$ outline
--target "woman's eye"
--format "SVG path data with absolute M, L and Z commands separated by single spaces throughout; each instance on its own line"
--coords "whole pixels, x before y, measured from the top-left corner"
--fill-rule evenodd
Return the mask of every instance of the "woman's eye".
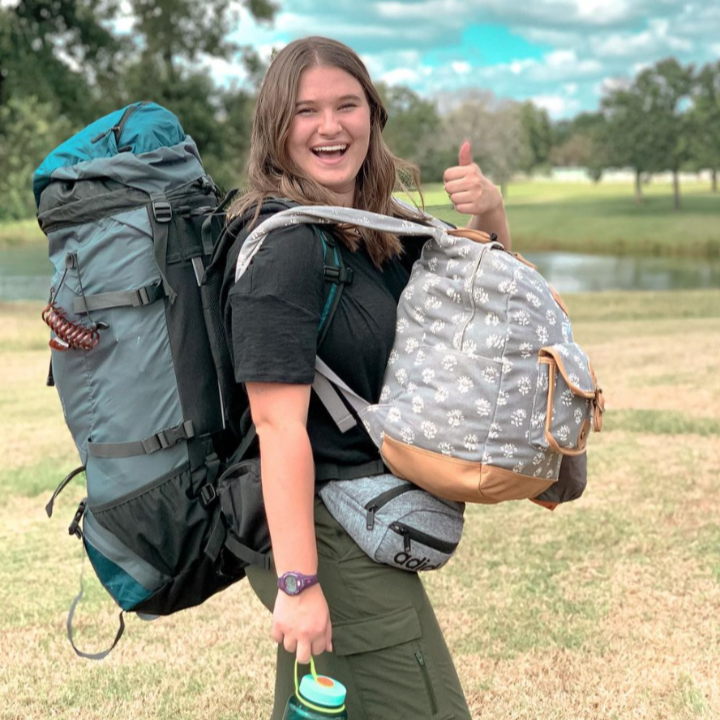
M 348 103 L 341 106 L 340 107 L 341 111 L 343 109 L 352 109 L 358 106 L 354 103 Z
M 298 116 L 299 115 L 305 115 L 309 114 L 313 112 L 312 108 L 302 108 L 297 111 Z

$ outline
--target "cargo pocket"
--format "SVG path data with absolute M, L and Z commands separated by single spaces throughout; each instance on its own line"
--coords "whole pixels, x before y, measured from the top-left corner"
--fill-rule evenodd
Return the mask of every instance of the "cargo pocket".
M 585 452 L 588 435 L 591 429 L 599 432 L 602 427 L 602 416 L 604 405 L 602 391 L 598 386 L 590 360 L 576 343 L 563 343 L 539 349 L 536 393 L 531 420 L 530 440 L 532 445 L 541 450 L 547 450 L 565 455 L 579 455 Z
M 347 659 L 352 675 L 349 690 L 359 693 L 361 703 L 367 718 L 384 718 L 391 714 L 393 718 L 413 720 L 451 720 L 455 717 L 450 707 L 441 678 L 433 662 L 431 649 L 423 644 L 420 620 L 415 609 L 410 607 L 382 615 L 345 623 L 340 622 L 333 625 L 333 642 L 335 654 Z

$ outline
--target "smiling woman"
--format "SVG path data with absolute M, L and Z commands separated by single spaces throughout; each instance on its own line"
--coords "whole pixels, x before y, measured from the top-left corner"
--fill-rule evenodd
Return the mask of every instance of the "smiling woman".
M 367 155 L 370 138 L 370 109 L 362 87 L 356 79 L 340 68 L 319 66 L 306 69 L 301 75 L 296 106 L 296 114 L 292 122 L 286 147 L 292 160 L 300 170 L 317 182 L 335 193 L 338 205 L 351 206 L 354 198 L 356 178 Z
M 429 717 L 469 720 L 470 714 L 450 653 L 418 574 L 372 561 L 334 519 L 319 499 L 318 491 L 326 480 L 354 480 L 386 472 L 375 445 L 361 424 L 341 432 L 312 390 L 317 355 L 360 397 L 378 401 L 396 330 L 397 305 L 426 237 L 408 238 L 360 226 L 355 233 L 334 225 L 317 227 L 301 224 L 268 231 L 261 248 L 236 281 L 235 265 L 242 246 L 254 227 L 290 201 L 304 205 L 342 206 L 418 221 L 416 210 L 394 200 L 393 192 L 406 176 L 419 186 L 418 168 L 393 156 L 381 136 L 388 115 L 362 61 L 350 48 L 327 38 L 313 37 L 291 43 L 272 61 L 257 100 L 248 170 L 250 189 L 234 205 L 228 236 L 236 238 L 229 254 L 222 297 L 226 331 L 232 350 L 236 381 L 245 384 L 259 441 L 263 494 L 273 550 L 272 568 L 249 567 L 246 574 L 256 594 L 273 614 L 271 637 L 279 644 L 273 720 L 280 720 L 288 697 L 294 693 L 294 664 L 315 657 L 318 671 L 341 681 L 348 689 L 347 709 L 352 720 L 412 720 Z M 498 190 L 488 182 L 473 162 L 467 142 L 460 151 L 459 165 L 446 171 L 446 189 L 457 210 L 472 215 L 469 227 L 495 229 L 509 243 L 504 208 Z M 331 322 L 326 323 L 331 270 L 343 277 Z M 326 267 L 329 247 L 340 267 Z

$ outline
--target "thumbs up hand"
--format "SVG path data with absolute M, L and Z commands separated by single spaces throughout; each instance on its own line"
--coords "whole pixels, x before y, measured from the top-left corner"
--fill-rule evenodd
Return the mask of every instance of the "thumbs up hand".
M 511 247 L 511 240 L 502 196 L 498 188 L 484 176 L 478 165 L 472 161 L 472 150 L 470 141 L 465 140 L 460 147 L 458 157 L 458 166 L 448 168 L 443 175 L 444 187 L 456 211 L 463 214 L 468 214 L 472 216 L 466 227 L 472 229 L 495 233 L 498 239 L 508 251 Z
M 477 216 L 483 216 L 490 212 L 495 211 L 503 205 L 502 197 L 497 187 L 485 177 L 479 167 L 472 160 L 472 150 L 470 141 L 466 140 L 460 147 L 458 156 L 459 164 L 446 170 L 443 175 L 444 186 L 457 212 Z

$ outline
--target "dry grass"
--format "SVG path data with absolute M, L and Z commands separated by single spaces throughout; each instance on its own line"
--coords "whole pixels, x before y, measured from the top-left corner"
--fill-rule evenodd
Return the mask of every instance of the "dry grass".
M 474 713 L 481 720 L 685 720 L 720 718 L 720 434 L 711 430 L 720 419 L 720 291 L 703 293 L 586 295 L 568 298 L 576 323 L 576 335 L 589 351 L 608 397 L 605 431 L 592 439 L 590 486 L 583 500 L 549 513 L 526 502 L 470 508 L 464 544 L 446 570 L 426 577 Z M 42 509 L 50 488 L 76 462 L 55 392 L 43 386 L 47 360 L 43 329 L 35 319 L 38 305 L 0 305 L 0 342 L 3 372 L 0 381 L 0 432 L 9 442 L 0 479 L 0 543 L 4 550 L 0 570 L 0 717 L 9 720 L 75 719 L 254 720 L 269 714 L 274 651 L 268 637 L 269 617 L 243 582 L 196 609 L 148 624 L 130 616 L 124 640 L 106 661 L 94 664 L 75 659 L 63 631 L 68 606 L 77 589 L 81 555 L 79 543 L 66 537 L 64 527 L 83 488 L 71 488 L 58 505 L 58 518 L 48 522 Z M 101 649 L 115 634 L 116 612 L 87 568 L 87 597 L 77 618 L 79 643 L 90 649 Z

